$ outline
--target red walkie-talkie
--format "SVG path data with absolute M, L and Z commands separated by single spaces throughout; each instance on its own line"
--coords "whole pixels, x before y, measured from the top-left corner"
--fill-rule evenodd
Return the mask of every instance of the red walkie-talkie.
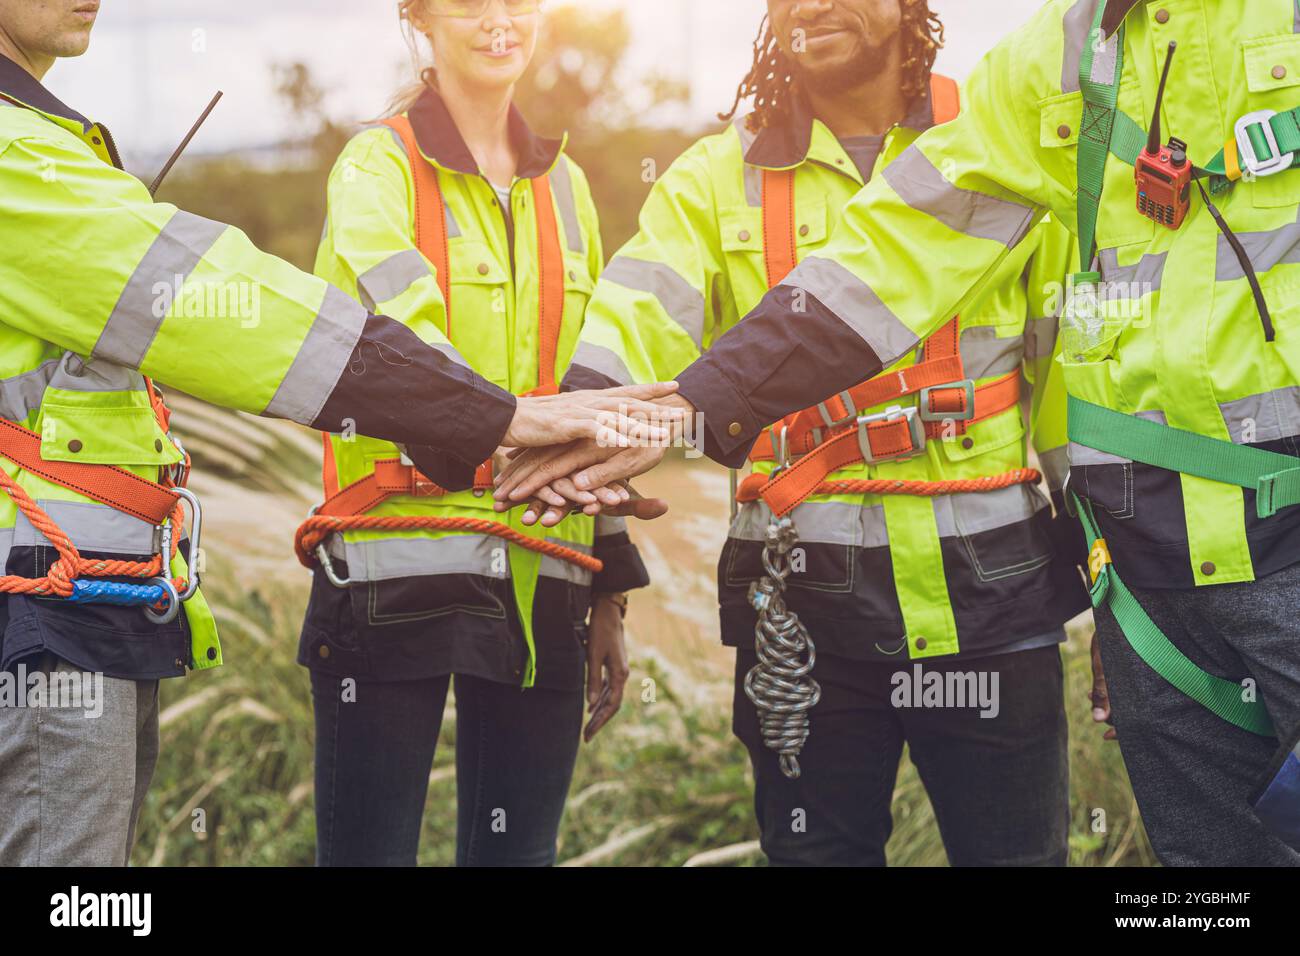
M 1135 160 L 1135 175 L 1137 191 L 1137 209 L 1139 213 L 1171 229 L 1179 229 L 1190 209 L 1190 190 L 1193 168 L 1187 157 L 1187 144 L 1172 136 L 1167 145 L 1162 148 L 1160 118 L 1163 98 L 1176 43 L 1170 42 L 1159 87 L 1155 108 L 1146 148 Z

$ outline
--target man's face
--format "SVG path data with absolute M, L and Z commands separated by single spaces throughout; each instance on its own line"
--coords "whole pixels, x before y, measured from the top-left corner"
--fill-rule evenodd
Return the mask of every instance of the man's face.
M 807 86 L 820 92 L 833 93 L 857 87 L 873 79 L 884 68 L 890 47 L 897 42 L 902 20 L 901 0 L 768 0 L 768 7 L 774 32 L 783 51 Z
M 88 49 L 91 31 L 100 9 L 100 0 L 0 0 L 0 30 L 14 46 L 32 60 L 80 56 Z

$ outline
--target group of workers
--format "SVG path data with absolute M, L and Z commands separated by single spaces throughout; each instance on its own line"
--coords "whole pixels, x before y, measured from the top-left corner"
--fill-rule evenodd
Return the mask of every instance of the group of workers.
M 907 744 L 953 865 L 1065 865 L 1070 851 L 1069 767 L 1061 653 L 1066 621 L 1094 608 L 1092 716 L 1117 738 L 1155 854 L 1166 865 L 1300 865 L 1300 337 L 1287 296 L 1300 254 L 1300 0 L 1053 0 L 988 54 L 963 88 L 932 71 L 944 29 L 926 0 L 771 0 L 725 128 L 691 146 L 651 187 L 635 236 L 606 262 L 593 195 L 564 141 L 536 135 L 511 100 L 537 46 L 542 0 L 400 0 L 400 19 L 434 64 L 346 146 L 327 184 L 328 217 L 312 277 L 256 249 L 238 229 L 161 204 L 123 167 L 109 132 L 62 103 L 41 84 L 53 63 L 86 51 L 99 2 L 0 0 L 0 554 L 0 670 L 63 678 L 103 674 L 104 712 L 0 706 L 0 864 L 125 864 L 158 755 L 158 681 L 223 662 L 192 558 L 199 522 L 160 384 L 245 412 L 293 420 L 324 432 L 322 501 L 294 542 L 314 579 L 299 646 L 315 704 L 317 859 L 322 866 L 414 864 L 431 767 L 454 674 L 459 865 L 549 865 L 579 748 L 619 711 L 629 667 L 623 632 L 629 592 L 650 583 L 626 521 L 665 512 L 628 485 L 685 438 L 732 470 L 749 465 L 717 567 L 722 641 L 736 650 L 733 730 L 750 754 L 762 851 L 776 865 L 884 865 L 898 765 Z M 260 289 L 260 322 L 195 320 L 158 301 L 164 289 L 247 283 Z M 969 674 L 996 675 L 996 705 L 900 703 L 897 675 L 917 669 L 953 687 Z

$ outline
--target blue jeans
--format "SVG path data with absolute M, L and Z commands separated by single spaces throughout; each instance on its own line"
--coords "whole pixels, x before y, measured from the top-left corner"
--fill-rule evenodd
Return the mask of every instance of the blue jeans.
M 312 671 L 316 732 L 317 863 L 321 866 L 415 866 L 427 789 L 451 675 L 401 682 L 358 682 L 351 693 L 339 677 Z M 457 866 L 548 866 L 555 862 L 557 833 L 578 750 L 583 710 L 583 692 L 520 687 L 456 674 Z

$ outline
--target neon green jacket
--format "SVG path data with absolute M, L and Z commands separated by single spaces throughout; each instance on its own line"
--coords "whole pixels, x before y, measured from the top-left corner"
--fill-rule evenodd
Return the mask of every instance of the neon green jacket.
M 1049 632 L 1080 610 L 1085 601 L 1070 561 L 1059 559 L 1049 530 L 1051 507 L 1035 486 L 1018 485 L 995 492 L 923 498 L 904 495 L 816 495 L 792 512 L 810 567 L 790 580 L 795 610 L 814 625 L 820 651 L 861 657 L 895 652 L 905 634 L 910 655 L 919 658 L 1006 645 Z M 838 139 L 800 103 L 788 123 L 751 133 L 744 116 L 725 131 L 698 141 L 658 179 L 641 213 L 639 233 L 613 258 L 597 286 L 567 384 L 584 386 L 672 379 L 736 327 L 767 291 L 762 207 L 764 169 L 795 169 L 795 240 L 800 261 L 823 263 L 827 243 L 864 179 Z M 1051 362 L 1063 283 L 1076 255 L 1068 232 L 1045 223 L 991 272 L 977 297 L 962 309 L 960 348 L 967 376 L 980 386 L 1021 368 L 1031 400 L 971 426 L 966 434 L 928 443 L 924 454 L 905 460 L 853 465 L 833 472 L 828 480 L 883 478 L 942 480 L 998 475 L 1026 465 L 1026 417 L 1051 490 L 1059 492 L 1065 469 L 1064 394 Z M 740 645 L 753 641 L 753 613 L 747 602 L 747 585 L 761 574 L 760 545 L 772 512 L 761 501 L 742 505 L 718 567 L 725 641 Z M 889 131 L 872 175 L 877 181 L 933 121 L 928 100 L 906 124 Z M 752 353 L 726 373 L 744 383 L 787 350 L 783 340 L 760 341 L 749 337 Z M 799 372 L 808 395 L 817 394 L 818 373 L 811 367 Z M 790 329 L 802 333 L 805 316 L 791 316 Z M 753 470 L 767 475 L 775 463 L 760 460 Z M 916 357 L 908 354 L 895 367 L 906 370 Z M 798 335 L 814 351 L 816 335 Z M 860 413 L 881 413 L 896 400 Z M 871 375 L 866 365 L 852 384 Z

